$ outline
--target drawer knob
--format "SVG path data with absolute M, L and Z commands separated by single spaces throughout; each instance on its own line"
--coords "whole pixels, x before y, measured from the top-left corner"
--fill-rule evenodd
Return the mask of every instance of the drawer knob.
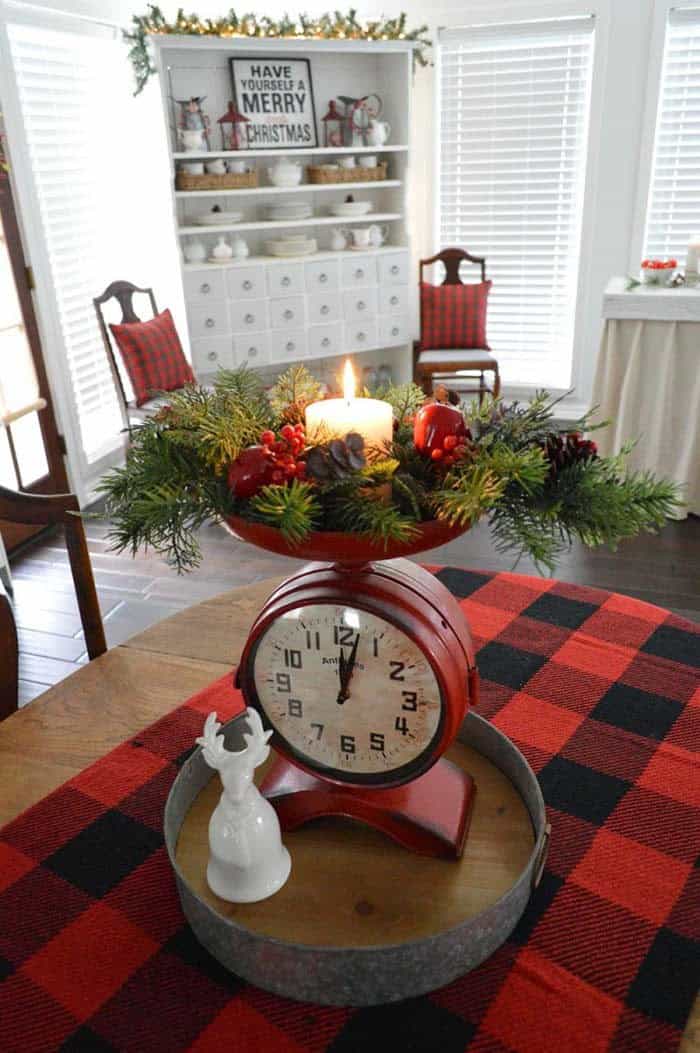
M 289 353 L 290 352 L 294 351 L 295 347 L 295 343 L 292 341 L 288 341 L 286 345 L 286 349 Z
M 248 350 L 248 356 L 251 357 L 256 357 L 258 353 L 258 351 L 256 347 L 250 347 Z
M 245 291 L 249 291 L 252 289 L 253 285 L 252 281 L 248 279 L 247 279 L 242 282 L 242 287 Z
M 357 333 L 357 340 L 361 342 L 365 340 L 366 338 L 366 334 L 362 331 L 361 331 Z
M 282 277 L 281 281 L 281 285 L 286 287 L 290 285 L 292 279 L 288 276 L 286 275 Z
M 210 351 L 207 356 L 208 360 L 213 362 L 217 360 L 218 356 L 217 352 L 213 351 Z
M 247 313 L 244 318 L 245 323 L 248 324 L 253 324 L 255 320 L 255 316 L 251 313 Z
M 205 282 L 200 287 L 200 292 L 203 294 L 207 294 L 211 291 L 211 287 L 210 284 Z
M 284 315 L 283 315 L 286 320 L 291 320 L 294 316 L 294 311 L 288 308 L 284 311 Z
M 366 303 L 361 300 L 357 302 L 357 309 L 361 311 L 365 310 L 366 308 Z
M 396 305 L 399 303 L 399 299 L 396 295 L 392 295 L 390 299 L 390 304 L 392 305 Z
M 359 279 L 363 277 L 364 275 L 364 269 L 362 268 L 356 268 L 355 273 L 355 278 Z
M 391 270 L 390 271 L 392 275 L 394 275 L 398 274 L 400 270 L 399 265 L 395 264 L 391 266 Z
M 320 312 L 323 316 L 328 314 L 330 310 L 329 305 L 325 304 L 321 306 Z
M 323 284 L 327 282 L 328 278 L 327 274 L 324 272 L 319 275 L 319 281 L 322 285 Z
M 322 339 L 321 344 L 322 347 L 326 347 L 330 346 L 331 340 L 330 342 L 330 338 L 326 336 Z
M 398 327 L 394 326 L 391 331 L 392 336 L 398 336 L 400 331 Z
M 205 326 L 208 328 L 213 328 L 215 325 L 215 321 L 212 317 L 208 317 L 205 322 Z

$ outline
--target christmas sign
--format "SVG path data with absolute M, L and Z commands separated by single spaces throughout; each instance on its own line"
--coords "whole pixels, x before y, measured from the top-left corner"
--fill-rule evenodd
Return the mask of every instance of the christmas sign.
M 287 149 L 318 146 L 310 64 L 308 59 L 271 58 L 267 57 L 235 57 L 230 59 L 233 87 L 238 108 L 248 121 L 242 130 L 247 140 L 243 148 L 258 149 Z

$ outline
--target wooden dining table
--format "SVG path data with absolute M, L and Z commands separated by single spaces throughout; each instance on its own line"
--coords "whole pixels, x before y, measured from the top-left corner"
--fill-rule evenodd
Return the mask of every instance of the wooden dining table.
M 281 579 L 269 579 L 222 594 L 181 611 L 91 661 L 0 724 L 0 827 L 101 757 L 173 709 L 213 681 L 227 674 L 238 661 L 250 626 L 266 597 Z M 680 1047 L 682 1053 L 700 1052 L 700 1002 L 697 998 Z

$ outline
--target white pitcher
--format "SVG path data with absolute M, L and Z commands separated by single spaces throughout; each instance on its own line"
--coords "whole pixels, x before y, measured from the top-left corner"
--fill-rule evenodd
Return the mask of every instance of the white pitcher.
M 345 249 L 347 244 L 346 232 L 341 228 L 333 228 L 331 231 L 331 235 L 330 246 L 333 251 L 341 251 Z
M 369 121 L 366 133 L 367 145 L 376 147 L 384 145 L 387 141 L 391 133 L 391 127 L 388 122 L 375 119 Z

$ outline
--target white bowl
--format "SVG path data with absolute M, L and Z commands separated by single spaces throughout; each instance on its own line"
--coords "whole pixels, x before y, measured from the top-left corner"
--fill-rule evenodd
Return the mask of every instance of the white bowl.
M 352 217 L 365 215 L 372 210 L 372 201 L 355 201 L 353 202 L 343 202 L 330 205 L 331 214 L 338 217 Z

